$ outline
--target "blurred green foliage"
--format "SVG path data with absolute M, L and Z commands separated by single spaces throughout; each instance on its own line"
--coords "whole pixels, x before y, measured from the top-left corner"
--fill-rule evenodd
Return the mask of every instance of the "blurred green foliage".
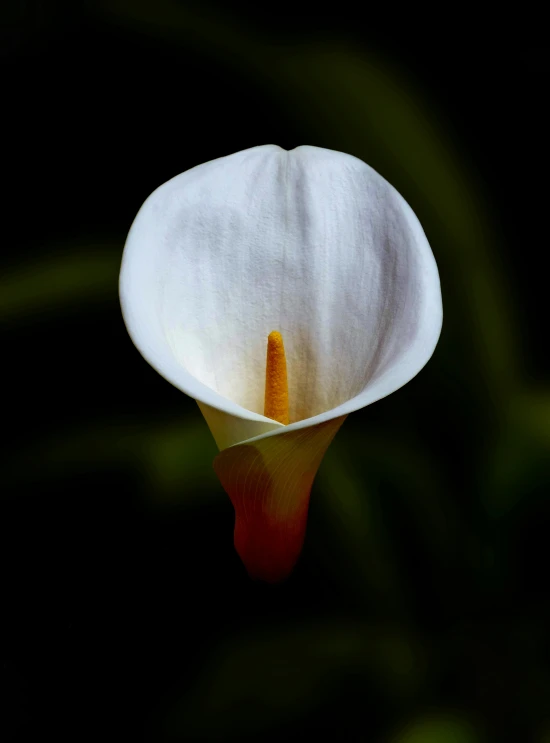
M 198 599 L 169 625 L 175 637 L 192 614 L 198 654 L 183 683 L 184 654 L 153 717 L 151 740 L 271 740 L 305 724 L 307 731 L 325 731 L 323 711 L 341 708 L 341 739 L 404 743 L 482 743 L 492 734 L 504 736 L 512 712 L 529 735 L 547 722 L 550 688 L 546 616 L 532 596 L 522 597 L 522 545 L 518 529 L 547 494 L 550 439 L 550 390 L 543 385 L 534 390 L 523 374 L 514 307 L 484 204 L 484 193 L 445 128 L 403 73 L 348 41 L 278 45 L 272 38 L 175 0 L 91 2 L 89 11 L 95 22 L 137 37 L 145 36 L 232 68 L 235 75 L 251 75 L 277 108 L 288 108 L 311 143 L 355 154 L 376 168 L 405 196 L 423 223 L 441 271 L 445 328 L 436 353 L 419 378 L 387 400 L 350 417 L 328 452 L 313 488 L 310 525 L 302 562 L 288 589 L 281 587 L 268 600 L 243 578 L 237 561 L 221 565 L 219 580 L 197 559 L 193 567 L 207 592 L 224 594 L 212 627 L 199 634 L 214 599 Z M 163 513 L 181 529 L 195 529 L 204 552 L 213 551 L 212 534 L 193 514 L 208 506 L 207 520 L 230 513 L 210 465 L 217 449 L 197 408 L 182 401 L 159 376 L 140 371 L 144 362 L 127 346 L 111 345 L 107 363 L 115 380 L 118 361 L 126 355 L 144 387 L 125 405 L 36 436 L 30 424 L 26 445 L 4 464 L 6 490 L 18 494 L 99 476 L 121 471 L 151 520 Z M 0 281 L 0 328 L 9 336 L 27 333 L 35 321 L 53 335 L 65 315 L 98 317 L 106 329 L 122 322 L 117 307 L 117 281 L 124 235 L 92 245 L 86 235 L 69 250 L 45 250 L 43 259 L 7 270 Z M 299 604 L 306 585 L 318 586 L 317 604 Z M 83 374 L 83 400 L 94 380 Z M 231 533 L 216 559 L 230 549 Z M 173 591 L 193 591 L 183 583 Z M 368 717 L 360 712 L 368 697 Z M 154 409 L 163 394 L 161 415 Z
M 413 694 L 422 668 L 409 641 L 393 628 L 325 622 L 289 627 L 281 626 L 264 627 L 260 632 L 232 638 L 230 643 L 216 649 L 208 659 L 194 691 L 169 721 L 171 735 L 188 739 L 224 739 L 229 720 L 244 734 L 255 734 L 258 738 L 306 713 L 320 713 L 324 704 L 336 698 L 345 706 L 344 692 L 354 678 L 362 677 L 367 685 L 382 686 L 406 698 Z
M 475 743 L 480 740 L 479 736 L 474 733 L 472 725 L 453 716 L 449 715 L 446 719 L 444 716 L 417 720 L 406 727 L 406 729 L 395 737 L 395 743 Z
M 120 245 L 99 245 L 97 246 L 75 246 L 69 251 L 48 251 L 48 256 L 40 261 L 7 271 L 0 279 L 0 324 L 8 324 L 29 316 L 46 315 L 58 312 L 68 312 L 73 308 L 84 303 L 94 304 L 117 292 L 118 274 L 120 267 Z

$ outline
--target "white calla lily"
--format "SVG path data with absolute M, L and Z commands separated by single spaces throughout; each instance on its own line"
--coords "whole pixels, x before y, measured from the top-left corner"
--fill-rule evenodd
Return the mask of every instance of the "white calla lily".
M 120 297 L 124 319 L 131 338 L 146 360 L 171 383 L 197 401 L 221 452 L 213 465 L 236 510 L 235 545 L 251 576 L 275 582 L 289 575 L 303 543 L 311 485 L 325 451 L 347 414 L 368 405 L 398 389 L 418 373 L 432 355 L 441 331 L 442 309 L 439 276 L 432 252 L 415 214 L 396 190 L 372 168 L 351 155 L 305 145 L 290 151 L 269 145 L 256 147 L 197 166 L 177 176 L 155 190 L 140 209 L 127 237 L 120 275 Z M 263 416 L 267 336 L 275 329 L 283 335 L 288 363 L 289 426 Z

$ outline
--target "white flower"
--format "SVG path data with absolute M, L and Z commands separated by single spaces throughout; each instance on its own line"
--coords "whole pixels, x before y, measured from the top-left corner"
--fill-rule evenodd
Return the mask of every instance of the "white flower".
M 177 176 L 155 190 L 140 209 L 126 240 L 120 276 L 120 297 L 124 319 L 131 338 L 146 360 L 171 383 L 196 400 L 221 451 L 213 465 L 236 510 L 235 545 L 251 576 L 270 581 L 282 580 L 291 571 L 303 543 L 311 484 L 324 453 L 347 414 L 368 405 L 398 389 L 416 375 L 432 355 L 441 330 L 442 310 L 439 276 L 433 254 L 415 214 L 394 188 L 369 166 L 351 155 L 305 145 L 290 151 L 269 145 L 256 147 L 197 166 Z M 289 426 L 263 416 L 267 337 L 272 330 L 281 331 L 288 365 Z

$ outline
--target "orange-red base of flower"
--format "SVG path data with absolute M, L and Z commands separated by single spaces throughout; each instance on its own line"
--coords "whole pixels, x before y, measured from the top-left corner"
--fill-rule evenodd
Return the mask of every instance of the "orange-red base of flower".
M 234 538 L 234 545 L 251 578 L 271 583 L 277 583 L 286 579 L 292 571 L 299 557 L 303 544 L 306 530 L 309 496 L 298 513 L 294 514 L 291 521 L 278 523 L 264 513 L 249 515 L 245 518 L 243 512 L 243 504 L 232 499 L 236 512 Z
M 214 469 L 235 508 L 235 523 L 234 542 L 236 550 L 252 578 L 272 583 L 280 582 L 289 576 L 297 561 L 304 542 L 310 494 L 314 478 L 326 450 L 345 418 L 341 416 L 308 428 L 285 431 L 247 443 L 231 446 L 221 451 L 213 462 Z

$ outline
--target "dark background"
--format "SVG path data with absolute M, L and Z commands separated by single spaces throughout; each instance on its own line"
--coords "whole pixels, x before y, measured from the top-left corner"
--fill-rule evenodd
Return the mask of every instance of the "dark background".
M 3 198 L 0 301 L 3 382 L 0 522 L 1 640 L 0 738 L 4 741 L 32 741 L 45 734 L 72 741 L 110 737 L 137 741 L 292 740 L 322 734 L 337 740 L 400 743 L 463 743 L 550 740 L 550 660 L 548 570 L 550 405 L 543 222 L 546 52 L 536 17 L 481 20 L 468 12 L 422 18 L 390 8 L 380 21 L 369 7 L 340 2 L 329 13 L 290 2 L 262 8 L 245 3 L 126 0 L 82 3 L 29 1 L 2 5 Z M 217 449 L 195 403 L 163 380 L 134 349 L 122 322 L 116 285 L 127 229 L 146 196 L 169 177 L 208 160 L 268 142 L 290 148 L 307 143 L 352 153 L 372 165 L 404 195 L 422 222 L 440 268 L 444 309 L 443 335 L 432 359 L 419 376 L 393 395 L 349 417 L 328 452 L 314 484 L 305 550 L 291 579 L 276 587 L 250 582 L 232 547 L 233 511 L 211 468 Z

